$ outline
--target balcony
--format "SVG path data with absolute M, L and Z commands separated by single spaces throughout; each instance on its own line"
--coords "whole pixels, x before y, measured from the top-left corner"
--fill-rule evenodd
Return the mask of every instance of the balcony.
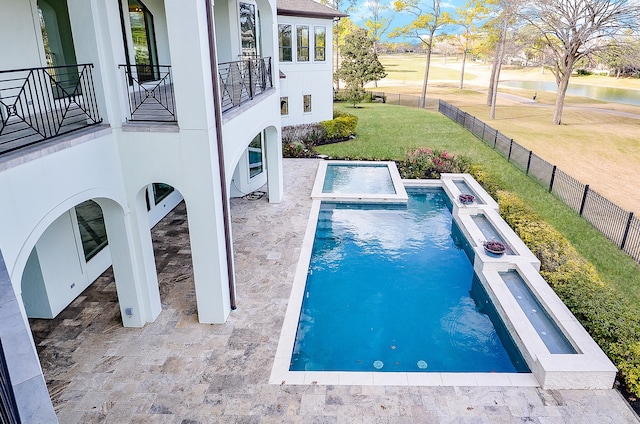
M 219 71 L 222 113 L 226 112 L 247 102 L 262 94 L 273 87 L 271 59 L 269 56 L 265 58 L 252 58 L 239 61 L 219 63 Z
M 174 98 L 173 83 L 170 65 L 119 65 L 119 69 L 124 69 L 124 74 L 128 84 L 127 94 L 129 110 L 128 122 L 177 122 Z
M 93 64 L 83 64 L 79 65 L 62 66 L 0 71 L 0 155 L 87 127 L 98 124 L 102 122 L 98 109 L 92 72 Z

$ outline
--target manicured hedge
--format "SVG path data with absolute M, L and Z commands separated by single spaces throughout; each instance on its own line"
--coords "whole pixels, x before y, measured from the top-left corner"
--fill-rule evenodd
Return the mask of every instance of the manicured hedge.
M 334 112 L 334 120 L 320 121 L 320 125 L 324 128 L 325 132 L 326 140 L 330 142 L 335 141 L 333 140 L 339 141 L 347 139 L 355 133 L 355 128 L 357 124 L 357 117 L 344 113 L 338 112 Z M 323 145 L 327 143 L 319 143 Z
M 354 134 L 357 123 L 357 117 L 343 112 L 334 111 L 334 119 L 323 121 L 316 123 L 282 127 L 283 157 L 291 157 L 295 158 L 312 157 L 316 155 L 315 146 L 341 141 L 347 140 Z
M 499 190 L 499 185 L 492 180 L 491 176 L 478 167 L 473 167 L 472 174 L 498 201 L 501 215 L 542 263 L 540 273 L 617 367 L 621 378 L 630 392 L 640 396 L 640 319 L 639 308 L 631 303 L 611 286 L 602 280 L 594 266 L 583 258 L 579 254 L 563 235 L 544 221 L 518 197 L 508 192 Z

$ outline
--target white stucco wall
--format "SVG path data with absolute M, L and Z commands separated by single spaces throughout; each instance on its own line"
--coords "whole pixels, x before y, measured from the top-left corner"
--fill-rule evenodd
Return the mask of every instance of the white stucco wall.
M 5 70 L 26 68 L 46 66 L 40 28 L 36 25 L 38 18 L 36 0 L 22 1 L 0 0 L 0 26 L 3 34 L 10 34 L 11 39 L 5 39 L 0 45 L 0 70 Z M 14 42 L 19 39 L 19 43 Z
M 202 322 L 224 322 L 230 311 L 226 255 L 224 240 L 223 203 L 219 170 L 205 4 L 199 1 L 150 0 L 149 5 L 155 15 L 159 56 L 171 57 L 178 126 L 168 131 L 132 132 L 123 130 L 125 80 L 117 65 L 125 62 L 117 2 L 69 0 L 69 13 L 78 61 L 94 63 L 94 80 L 100 101 L 99 109 L 112 128 L 56 148 L 37 158 L 0 170 L 0 194 L 12 204 L 0 212 L 0 243 L 17 295 L 21 290 L 21 278 L 29 257 L 35 246 L 45 292 L 61 293 L 49 299 L 52 316 L 89 283 L 104 265 L 103 261 L 82 262 L 74 232 L 73 206 L 94 198 L 103 208 L 117 281 L 131 281 L 131 286 L 117 286 L 122 307 L 133 307 L 136 315 L 124 324 L 138 326 L 155 319 L 161 310 L 144 193 L 150 183 L 168 183 L 177 190 L 170 203 L 183 196 L 187 205 L 199 317 Z M 248 144 L 257 133 L 267 129 L 265 166 L 269 165 L 277 179 L 269 190 L 275 202 L 282 198 L 282 170 L 279 145 L 279 97 L 275 88 L 223 123 L 227 189 L 238 164 L 244 157 Z M 25 49 L 38 55 L 38 28 L 31 26 L 22 43 L 9 43 L 11 52 L 0 51 L 0 56 L 20 57 L 19 67 L 41 65 L 29 63 L 28 54 L 17 54 Z M 272 49 L 276 26 L 272 20 L 275 4 L 261 0 L 263 39 Z M 22 2 L 13 4 L 23 29 L 32 23 L 34 0 L 26 7 Z M 237 19 L 237 0 L 231 0 L 227 8 L 229 19 Z M 248 182 L 251 187 L 265 184 L 265 175 Z M 237 21 L 231 21 L 225 28 L 237 29 Z M 57 253 L 51 250 L 57 242 L 60 248 Z M 71 260 L 74 241 L 76 252 Z M 233 33 L 221 37 L 235 38 Z M 57 265 L 65 268 L 58 273 Z
M 332 81 L 333 73 L 332 59 L 333 55 L 332 20 L 284 16 L 277 16 L 278 24 L 292 24 L 293 51 L 293 62 L 279 62 L 279 67 L 286 77 L 279 79 L 280 97 L 288 97 L 289 114 L 281 116 L 282 126 L 316 122 L 333 119 L 333 85 Z M 296 25 L 307 25 L 310 29 L 310 60 L 306 62 L 298 62 L 296 55 Z M 326 40 L 325 61 L 314 61 L 313 29 L 316 25 L 326 27 Z M 312 101 L 312 109 L 311 113 L 305 113 L 303 107 L 303 97 L 302 96 L 310 93 Z

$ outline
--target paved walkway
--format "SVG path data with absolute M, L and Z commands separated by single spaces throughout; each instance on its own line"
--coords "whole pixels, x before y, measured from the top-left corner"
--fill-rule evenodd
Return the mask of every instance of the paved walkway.
M 224 325 L 204 325 L 197 322 L 185 207 L 181 204 L 156 226 L 153 232 L 163 311 L 155 322 L 140 329 L 122 328 L 112 274 L 109 270 L 55 320 L 33 320 L 32 325 L 49 390 L 61 423 L 168 423 L 185 424 L 208 423 L 460 423 L 616 424 L 640 422 L 617 391 L 546 390 L 515 387 L 431 387 L 287 385 L 269 385 L 268 381 L 310 208 L 310 194 L 317 164 L 316 160 L 285 160 L 285 198 L 281 204 L 270 204 L 265 200 L 233 199 L 232 213 L 237 275 L 238 308 Z

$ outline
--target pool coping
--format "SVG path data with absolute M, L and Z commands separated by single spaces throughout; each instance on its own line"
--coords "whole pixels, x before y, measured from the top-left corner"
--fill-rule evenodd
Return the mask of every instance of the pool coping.
M 443 188 L 452 201 L 452 217 L 458 223 L 474 250 L 473 268 L 492 300 L 529 366 L 531 373 L 463 373 L 441 372 L 358 372 L 336 371 L 293 371 L 289 370 L 306 283 L 321 202 L 334 199 L 313 198 L 312 205 L 292 288 L 269 381 L 270 384 L 296 384 L 436 386 L 525 386 L 558 389 L 610 389 L 613 385 L 617 369 L 546 282 L 539 274 L 540 262 L 498 214 L 498 205 L 469 174 L 443 174 L 440 180 L 402 180 L 403 185 L 409 188 Z M 506 286 L 498 272 L 516 270 L 526 282 L 541 303 L 576 349 L 577 354 L 551 354 Z M 479 231 L 469 216 L 480 213 L 486 215 L 517 253 L 496 258 L 485 253 L 480 240 Z M 462 178 L 482 199 L 482 204 L 463 205 L 457 200 L 460 192 L 452 181 Z

